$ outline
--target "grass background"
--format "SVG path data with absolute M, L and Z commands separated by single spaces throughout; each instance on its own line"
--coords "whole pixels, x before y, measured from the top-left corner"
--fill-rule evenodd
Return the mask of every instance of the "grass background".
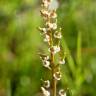
M 40 9 L 40 1 L 38 0 L 0 0 L 0 96 L 40 96 L 39 93 L 40 92 L 41 80 L 39 80 L 43 77 L 45 78 L 49 76 L 47 71 L 42 67 L 42 63 L 39 58 L 40 57 L 36 54 L 38 53 L 38 49 L 45 48 L 41 46 L 43 46 L 42 39 L 38 30 L 37 31 L 38 26 L 42 26 L 42 20 L 39 13 Z M 64 50 L 67 54 L 66 61 L 66 63 L 62 68 L 63 77 L 59 85 L 59 87 L 67 88 L 68 87 L 73 94 L 73 96 L 96 96 L 96 91 L 95 93 L 96 87 L 96 7 L 95 9 L 96 4 L 96 0 L 58 0 L 60 6 L 59 7 L 57 11 L 58 15 L 58 26 L 62 28 L 62 32 L 63 36 L 62 41 L 62 45 Z

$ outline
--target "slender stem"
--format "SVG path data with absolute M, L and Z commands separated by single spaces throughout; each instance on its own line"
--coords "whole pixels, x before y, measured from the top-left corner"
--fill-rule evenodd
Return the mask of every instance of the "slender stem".
M 54 62 L 53 62 L 52 73 L 52 82 L 53 86 L 52 84 L 53 88 L 53 96 L 56 96 L 56 81 L 53 76 L 55 72 L 55 68 L 54 70 L 55 66 L 54 68 Z M 53 61 L 54 61 L 54 55 L 52 54 Z
M 52 74 L 52 96 L 56 96 L 56 81 L 53 76 L 55 72 L 55 68 L 54 59 L 54 52 L 53 54 L 52 49 L 50 53 L 51 57 L 51 62 Z M 52 34 L 51 32 L 50 41 L 50 47 L 51 49 L 53 45 L 53 41 Z

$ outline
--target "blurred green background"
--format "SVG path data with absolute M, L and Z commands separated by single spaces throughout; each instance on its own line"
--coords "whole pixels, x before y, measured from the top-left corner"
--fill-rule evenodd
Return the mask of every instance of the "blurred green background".
M 38 49 L 43 48 L 45 48 L 41 46 L 45 46 L 42 42 L 42 37 L 41 39 L 40 32 L 36 29 L 40 26 L 42 26 L 42 19 L 40 15 L 40 4 L 41 4 L 40 0 L 0 0 L 0 96 L 40 96 L 41 78 L 45 78 L 49 76 L 47 70 L 42 67 L 42 63 L 39 58 L 38 53 Z M 96 0 L 58 0 L 59 5 L 60 5 L 57 11 L 58 15 L 58 27 L 61 27 L 63 36 L 62 41 L 62 45 L 64 49 L 64 50 L 67 54 L 66 60 L 66 64 L 62 67 L 62 71 L 63 77 L 61 81 L 58 86 L 58 87 L 69 88 L 73 95 L 71 96 L 96 96 Z

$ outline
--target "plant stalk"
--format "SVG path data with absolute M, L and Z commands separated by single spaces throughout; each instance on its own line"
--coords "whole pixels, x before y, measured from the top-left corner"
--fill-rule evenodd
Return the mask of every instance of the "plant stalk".
M 57 91 L 56 85 L 56 81 L 53 76 L 55 72 L 55 68 L 54 59 L 54 52 L 53 54 L 52 49 L 50 52 L 51 58 L 51 62 L 52 74 L 52 83 L 51 81 L 52 85 L 52 96 L 56 96 L 56 89 Z M 52 48 L 53 44 L 53 41 L 52 34 L 51 32 L 50 41 L 50 48 Z

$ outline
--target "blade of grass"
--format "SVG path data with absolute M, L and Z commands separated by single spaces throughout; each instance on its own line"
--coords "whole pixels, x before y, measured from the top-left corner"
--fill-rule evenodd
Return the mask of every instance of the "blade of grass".
M 68 54 L 66 58 L 68 62 L 69 67 L 73 76 L 75 77 L 75 71 L 76 67 L 75 69 L 75 63 L 71 55 L 71 53 L 64 39 L 64 37 L 61 42 L 62 44 L 62 46 L 66 53 Z
M 82 34 L 79 30 L 77 38 L 77 56 L 76 60 L 78 65 L 80 66 L 82 62 L 82 58 L 81 54 L 82 56 L 81 52 L 82 42 Z

